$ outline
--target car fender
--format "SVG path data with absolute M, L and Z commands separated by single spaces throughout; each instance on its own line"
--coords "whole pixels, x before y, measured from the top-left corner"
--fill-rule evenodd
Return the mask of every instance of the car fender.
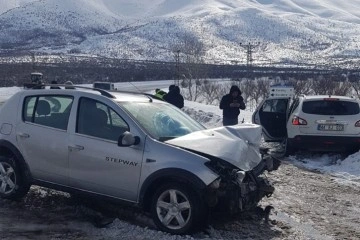
M 11 154 L 15 157 L 16 160 L 20 167 L 21 171 L 21 172 L 26 179 L 30 181 L 31 181 L 31 174 L 30 169 L 28 165 L 23 157 L 21 153 L 11 142 L 1 139 L 0 142 L 0 147 L 1 153 L 3 153 L 5 149 Z
M 155 191 L 157 187 L 159 187 L 162 183 L 171 182 L 169 181 L 181 182 L 191 186 L 195 191 L 200 192 L 206 188 L 206 184 L 196 175 L 186 170 L 178 168 L 167 168 L 165 169 L 161 169 L 151 174 L 144 182 L 141 187 L 139 198 L 139 204 L 146 209 L 151 202 L 149 198 Z

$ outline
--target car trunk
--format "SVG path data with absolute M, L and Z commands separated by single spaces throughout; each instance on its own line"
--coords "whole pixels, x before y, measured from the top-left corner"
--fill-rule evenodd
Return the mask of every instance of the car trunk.
M 360 120 L 359 111 L 359 107 L 358 103 L 349 101 L 341 101 L 335 98 L 327 98 L 329 99 L 306 101 L 303 102 L 302 109 L 303 113 L 300 117 L 308 122 L 308 125 L 300 126 L 299 127 L 300 132 L 304 134 L 311 135 L 335 135 L 339 136 L 346 135 L 356 135 L 360 134 L 360 127 L 355 127 L 355 123 Z

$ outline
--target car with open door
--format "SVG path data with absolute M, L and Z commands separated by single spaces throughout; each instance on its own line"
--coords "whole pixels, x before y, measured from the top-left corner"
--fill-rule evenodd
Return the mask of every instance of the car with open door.
M 253 115 L 253 122 L 262 125 L 263 129 L 263 136 L 265 141 L 284 142 L 284 150 L 286 155 L 292 154 L 298 150 L 324 151 L 328 152 L 333 151 L 341 152 L 346 151 L 358 151 L 360 144 L 360 114 L 359 101 L 353 98 L 344 96 L 321 95 L 309 96 L 302 95 L 296 98 L 282 97 L 271 97 L 264 100 L 258 107 Z

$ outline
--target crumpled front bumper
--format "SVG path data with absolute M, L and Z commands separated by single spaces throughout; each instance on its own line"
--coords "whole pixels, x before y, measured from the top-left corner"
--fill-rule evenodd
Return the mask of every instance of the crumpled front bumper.
M 265 197 L 270 197 L 273 193 L 275 189 L 270 183 L 265 176 L 261 175 L 265 170 L 270 171 L 278 169 L 280 162 L 279 160 L 269 155 L 264 155 L 262 160 L 257 167 L 250 171 L 245 172 L 240 170 L 235 173 L 236 176 L 230 181 L 226 181 L 225 179 L 221 179 L 218 189 L 209 188 L 207 194 L 208 205 L 218 212 L 226 212 L 231 214 L 235 214 L 240 212 L 249 210 L 257 206 L 260 200 Z
M 254 175 L 258 176 L 260 175 L 266 170 L 269 172 L 273 171 L 278 169 L 281 163 L 282 162 L 278 159 L 268 154 L 263 154 L 262 161 L 252 170 L 254 174 Z

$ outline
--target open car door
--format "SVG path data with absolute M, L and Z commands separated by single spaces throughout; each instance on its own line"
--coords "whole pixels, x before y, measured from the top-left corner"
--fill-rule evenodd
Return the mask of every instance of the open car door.
M 286 130 L 288 112 L 289 106 L 290 98 L 270 98 L 264 100 L 258 107 L 255 111 L 252 117 L 252 122 L 261 125 L 263 128 L 263 137 L 266 142 L 280 142 L 287 137 L 287 128 Z

